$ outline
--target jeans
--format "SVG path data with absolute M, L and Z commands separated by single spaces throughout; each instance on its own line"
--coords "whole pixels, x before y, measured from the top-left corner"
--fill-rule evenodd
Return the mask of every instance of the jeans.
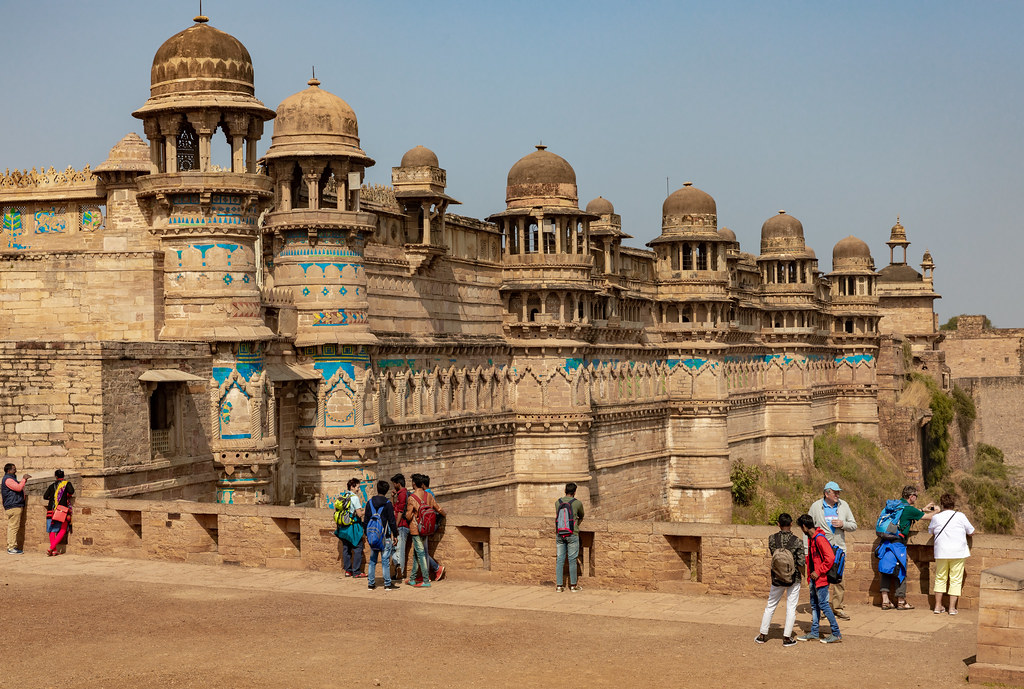
M 800 581 L 798 580 L 788 587 L 771 585 L 768 601 L 763 616 L 760 629 L 761 634 L 768 635 L 771 619 L 779 602 L 784 594 L 786 594 L 786 613 L 784 631 L 784 636 L 788 638 L 792 636 L 795 620 L 796 611 L 800 594 Z
M 363 562 L 363 539 L 360 539 L 359 543 L 355 546 L 350 545 L 347 541 L 341 540 L 342 545 L 343 569 L 354 576 L 361 571 Z
M 390 569 L 390 561 L 393 554 L 394 545 L 390 537 L 386 537 L 383 552 L 383 558 L 381 558 L 381 567 L 383 574 L 384 586 L 388 587 L 392 585 Z M 375 587 L 375 579 L 377 563 L 383 551 L 372 549 L 369 559 L 368 574 L 367 584 L 371 587 Z
M 430 554 L 429 543 L 430 536 L 423 537 L 424 543 L 425 553 L 429 567 L 429 571 L 437 571 L 439 567 L 438 563 L 432 558 Z
M 822 613 L 826 616 L 831 628 L 831 634 L 837 637 L 841 636 L 839 627 L 829 602 L 829 586 L 815 586 L 814 582 L 811 582 L 810 600 L 812 609 L 812 624 L 809 635 L 813 637 L 819 637 L 819 625 L 820 617 Z
M 406 566 L 407 547 L 410 531 L 408 526 L 402 527 L 398 527 L 397 544 L 392 555 L 392 559 L 399 571 L 399 575 L 405 574 Z
M 410 582 L 414 580 L 417 576 L 417 572 L 421 572 L 424 585 L 428 586 L 430 581 L 423 537 L 416 535 L 412 535 L 414 555 L 413 563 L 409 577 Z
M 556 536 L 556 586 L 562 586 L 564 582 L 564 570 L 567 559 L 569 566 L 569 579 L 571 587 L 576 585 L 578 576 L 577 559 L 579 552 L 579 534 L 574 534 L 567 536 Z

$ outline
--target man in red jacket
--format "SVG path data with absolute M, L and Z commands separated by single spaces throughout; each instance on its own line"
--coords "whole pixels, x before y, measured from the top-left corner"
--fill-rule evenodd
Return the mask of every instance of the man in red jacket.
M 807 569 L 810 586 L 810 599 L 812 610 L 812 625 L 809 634 L 798 637 L 798 641 L 807 641 L 818 639 L 823 643 L 838 643 L 842 640 L 840 630 L 829 602 L 829 584 L 825 575 L 834 563 L 835 554 L 825 532 L 820 528 L 815 527 L 814 520 L 808 513 L 799 517 L 797 522 L 803 532 L 808 539 L 807 556 Z M 819 622 L 822 612 L 830 622 L 831 634 L 825 637 L 819 637 Z

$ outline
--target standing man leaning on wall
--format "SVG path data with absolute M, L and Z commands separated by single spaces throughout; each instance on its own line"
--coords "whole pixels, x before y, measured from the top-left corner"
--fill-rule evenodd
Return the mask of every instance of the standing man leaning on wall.
M 833 549 L 846 551 L 845 533 L 855 531 L 857 524 L 848 503 L 840 499 L 841 488 L 836 482 L 830 481 L 824 486 L 823 499 L 815 501 L 808 510 L 808 514 L 813 518 L 815 527 L 822 529 Z M 830 603 L 836 617 L 846 620 L 850 619 L 844 608 L 844 584 L 839 582 L 830 585 Z
M 7 522 L 7 553 L 12 554 L 22 554 L 22 550 L 24 535 L 25 486 L 27 481 L 31 476 L 26 474 L 19 483 L 16 474 L 16 466 L 12 463 L 7 463 L 4 467 L 4 475 L 3 480 L 0 484 L 0 492 Z
M 584 515 L 584 510 L 581 502 L 574 497 L 578 486 L 571 482 L 565 485 L 565 496 L 556 500 L 556 592 L 564 592 L 564 570 L 567 559 L 569 566 L 569 573 L 570 591 L 578 591 L 582 589 L 577 583 L 578 572 L 577 559 L 579 552 L 579 527 Z

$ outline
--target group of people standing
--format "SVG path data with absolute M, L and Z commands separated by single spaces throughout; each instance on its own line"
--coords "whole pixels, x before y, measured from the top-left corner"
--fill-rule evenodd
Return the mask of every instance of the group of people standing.
M 786 513 L 780 514 L 777 520 L 779 531 L 767 539 L 771 561 L 771 587 L 756 642 L 762 644 L 767 642 L 771 619 L 780 601 L 786 596 L 786 615 L 783 633 L 783 646 L 794 646 L 799 641 L 819 640 L 827 644 L 842 642 L 842 636 L 837 619 L 850 620 L 844 606 L 845 589 L 842 578 L 846 552 L 845 534 L 859 528 L 848 504 L 839 497 L 842 488 L 831 480 L 824 487 L 822 500 L 816 500 L 796 522 L 804 538 L 792 533 L 792 516 Z M 906 540 L 914 523 L 919 520 L 929 520 L 928 530 L 934 537 L 935 576 L 934 581 L 935 603 L 934 613 L 938 614 L 948 611 L 942 604 L 943 594 L 949 593 L 949 615 L 957 614 L 957 602 L 962 590 L 965 560 L 970 554 L 966 538 L 975 531 L 964 513 L 956 511 L 954 497 L 946 493 L 940 497 L 941 511 L 931 502 L 922 510 L 916 506 L 919 491 L 913 486 L 905 486 L 899 501 L 891 500 L 886 509 L 892 511 L 893 527 L 888 534 L 882 527 L 885 509 L 876 527 L 880 542 L 875 554 L 879 561 L 881 604 L 883 610 L 909 610 L 915 607 L 906 600 Z M 812 617 L 810 630 L 804 635 L 794 636 L 795 616 L 800 594 L 800 584 L 806 575 L 809 586 Z M 824 615 L 830 626 L 830 634 L 821 636 L 820 619 Z
M 349 479 L 346 491 L 334 501 L 336 534 L 341 541 L 344 577 L 366 578 L 370 590 L 376 589 L 376 564 L 380 561 L 385 590 L 396 590 L 405 578 L 408 544 L 412 541 L 413 561 L 406 584 L 418 588 L 426 588 L 444 576 L 445 568 L 430 556 L 429 538 L 436 531 L 437 519 L 446 515 L 430 489 L 430 476 L 418 473 L 412 475 L 413 491 L 408 491 L 404 474 L 395 474 L 389 482 L 381 480 L 376 482 L 376 494 L 364 505 L 357 490 L 361 482 L 358 478 Z M 362 572 L 364 540 L 370 548 L 369 566 L 366 573 Z
M 71 531 L 72 505 L 75 489 L 60 468 L 54 472 L 54 482 L 48 486 L 43 495 L 47 501 L 46 526 L 50 544 L 47 552 L 48 556 L 60 555 L 59 546 L 66 545 L 68 536 Z M 12 462 L 4 465 L 4 474 L 0 486 L 0 491 L 7 524 L 7 553 L 12 554 L 23 554 L 23 549 L 27 482 L 32 476 L 25 473 L 19 481 L 16 467 Z

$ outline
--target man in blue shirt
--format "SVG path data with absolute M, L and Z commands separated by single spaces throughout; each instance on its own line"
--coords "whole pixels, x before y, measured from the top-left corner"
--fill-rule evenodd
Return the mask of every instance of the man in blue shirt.
M 824 531 L 827 539 L 836 551 L 845 551 L 845 533 L 856 530 L 858 525 L 848 504 L 839 498 L 840 487 L 835 481 L 830 481 L 824 486 L 823 499 L 814 501 L 807 511 L 814 520 L 815 527 L 820 528 Z M 850 619 L 844 608 L 844 583 L 831 584 L 830 595 L 831 608 L 838 618 L 846 620 Z

